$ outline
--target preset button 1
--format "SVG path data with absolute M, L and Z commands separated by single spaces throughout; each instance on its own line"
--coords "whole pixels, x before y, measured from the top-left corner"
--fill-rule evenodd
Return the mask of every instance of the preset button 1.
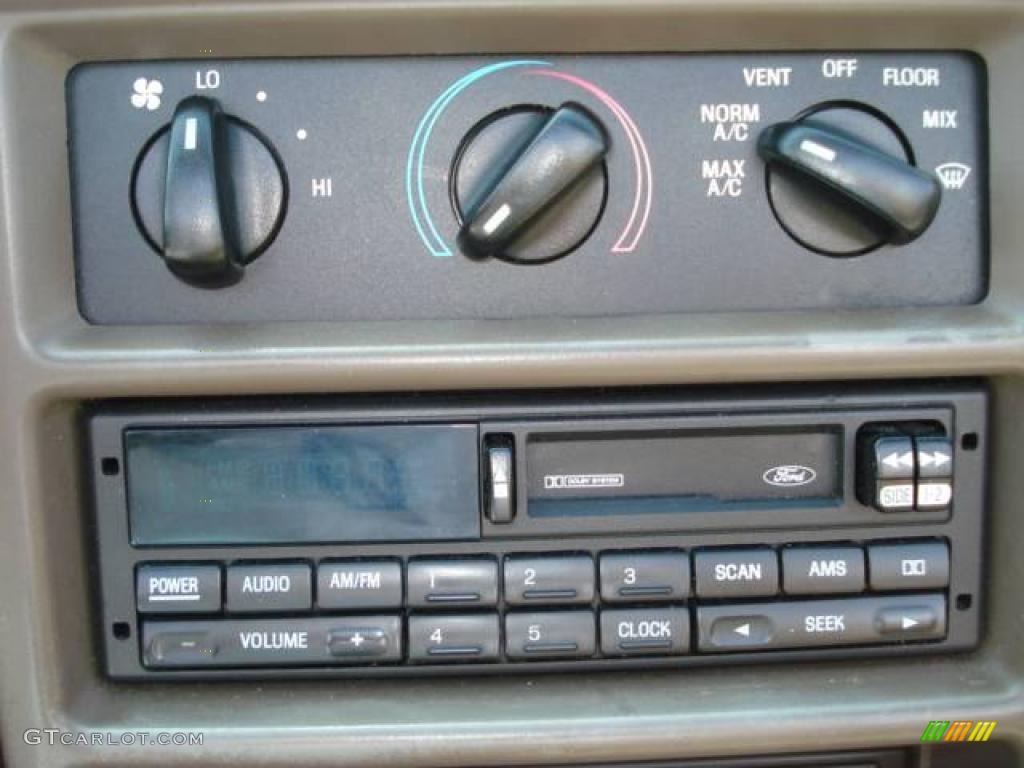
M 431 559 L 410 561 L 407 568 L 407 600 L 410 607 L 435 609 L 462 606 L 493 606 L 497 604 L 498 584 L 498 570 L 496 560 L 489 559 Z

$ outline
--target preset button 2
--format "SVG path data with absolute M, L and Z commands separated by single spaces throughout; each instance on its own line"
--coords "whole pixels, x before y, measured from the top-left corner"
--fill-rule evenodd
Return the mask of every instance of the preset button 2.
M 594 561 L 590 555 L 565 555 L 561 556 L 509 556 L 504 563 L 504 577 L 505 599 L 511 605 L 542 604 L 590 603 L 594 599 L 595 583 Z

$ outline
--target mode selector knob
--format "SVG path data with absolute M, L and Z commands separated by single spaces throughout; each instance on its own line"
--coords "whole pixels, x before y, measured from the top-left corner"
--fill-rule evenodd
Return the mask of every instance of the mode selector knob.
M 886 244 L 903 245 L 925 233 L 938 211 L 942 188 L 938 177 L 915 166 L 914 153 L 905 136 L 891 120 L 867 105 L 840 103 L 810 109 L 795 119 L 768 126 L 759 137 L 758 151 L 767 164 L 767 185 L 770 202 L 781 225 L 795 240 L 812 250 L 831 256 L 855 256 Z
M 601 217 L 606 195 L 606 174 L 603 160 L 611 145 L 607 131 L 597 118 L 579 104 L 567 103 L 555 110 L 530 106 L 505 109 L 484 119 L 467 135 L 458 151 L 451 176 L 453 205 L 461 227 L 457 240 L 460 249 L 471 258 L 494 257 L 517 263 L 543 263 L 566 255 L 587 239 Z
M 146 240 L 161 256 L 169 269 L 184 282 L 203 287 L 220 287 L 240 280 L 245 266 L 262 253 L 273 240 L 283 220 L 286 203 L 286 177 L 282 166 L 268 142 L 251 126 L 224 113 L 216 100 L 194 95 L 179 102 L 170 125 L 160 130 L 148 143 L 138 159 L 132 181 L 132 202 L 138 224 Z

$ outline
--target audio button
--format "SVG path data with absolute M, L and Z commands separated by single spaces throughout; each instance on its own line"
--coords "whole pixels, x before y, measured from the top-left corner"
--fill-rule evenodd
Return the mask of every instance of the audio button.
M 304 563 L 292 563 L 286 564 L 268 563 L 264 564 L 234 565 L 228 566 L 226 603 L 228 612 L 245 613 L 297 611 L 309 610 L 312 606 L 311 567 Z

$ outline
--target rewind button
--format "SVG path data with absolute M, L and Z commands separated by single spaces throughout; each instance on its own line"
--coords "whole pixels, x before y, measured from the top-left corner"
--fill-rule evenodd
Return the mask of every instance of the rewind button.
M 915 454 L 913 441 L 908 437 L 881 437 L 874 442 L 874 506 L 884 512 L 911 511 L 915 505 Z

